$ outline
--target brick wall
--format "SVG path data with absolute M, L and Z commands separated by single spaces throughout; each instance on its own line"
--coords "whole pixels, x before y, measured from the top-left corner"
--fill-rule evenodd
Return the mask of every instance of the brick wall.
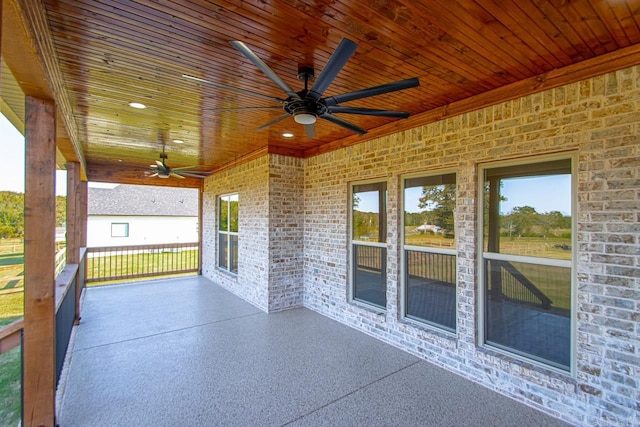
M 301 161 L 280 156 L 267 156 L 206 179 L 204 203 L 204 274 L 266 311 L 298 306 L 302 295 L 304 305 L 497 391 L 573 423 L 588 425 L 640 425 L 640 249 L 640 68 L 632 68 L 508 102 Z M 477 250 L 477 165 L 498 160 L 523 158 L 561 152 L 577 154 L 577 226 L 575 310 L 575 373 L 569 374 L 548 369 L 477 345 L 478 311 Z M 400 274 L 401 175 L 409 173 L 432 172 L 447 168 L 457 171 L 456 245 L 457 249 L 457 333 L 449 334 L 403 321 L 399 316 Z M 374 311 L 348 302 L 348 194 L 350 182 L 372 179 L 388 181 L 387 311 Z M 215 269 L 215 196 L 236 191 L 240 193 L 240 267 L 237 279 Z
M 269 173 L 269 311 L 277 311 L 302 305 L 303 285 L 303 220 L 304 160 L 277 155 L 273 155 L 268 157 L 270 162 Z
M 640 68 L 632 68 L 498 105 L 308 159 L 305 170 L 305 199 L 304 305 L 498 391 L 577 424 L 640 425 L 640 313 L 640 126 Z M 479 163 L 527 157 L 559 152 L 578 153 L 578 210 L 574 216 L 578 222 L 576 313 L 576 371 L 574 375 L 549 370 L 477 345 L 478 294 L 477 267 L 477 176 Z M 457 332 L 454 336 L 401 321 L 398 310 L 400 275 L 400 176 L 407 173 L 436 171 L 443 168 L 454 168 L 457 174 L 458 200 L 456 220 L 458 295 Z M 379 313 L 348 302 L 348 183 L 365 179 L 387 180 L 389 195 L 387 310 Z
M 241 165 L 231 170 L 224 171 L 205 180 L 203 199 L 203 275 L 267 312 L 269 305 L 269 226 L 268 220 L 269 212 L 269 158 L 265 156 Z M 237 275 L 229 273 L 217 267 L 218 253 L 217 248 L 218 208 L 217 204 L 219 195 L 239 193 L 239 241 L 238 256 L 240 261 Z

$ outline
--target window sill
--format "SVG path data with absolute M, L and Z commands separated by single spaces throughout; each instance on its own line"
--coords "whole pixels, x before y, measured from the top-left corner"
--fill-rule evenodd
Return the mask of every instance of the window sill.
M 477 352 L 493 357 L 506 361 L 511 365 L 516 366 L 522 370 L 522 369 L 534 371 L 551 378 L 557 379 L 573 385 L 577 385 L 577 380 L 571 371 L 565 370 L 530 359 L 515 353 L 485 344 L 476 348 Z M 500 369 L 504 369 L 498 366 L 496 366 Z
M 445 339 L 454 340 L 458 340 L 457 331 L 451 331 L 438 326 L 432 324 L 407 317 L 401 317 L 399 320 L 399 324 L 400 323 L 408 327 L 412 327 L 421 331 L 429 333 Z
M 353 299 L 349 301 L 350 305 L 351 305 L 357 308 L 381 317 L 386 317 L 386 313 L 387 313 L 386 309 L 364 302 L 357 300 Z

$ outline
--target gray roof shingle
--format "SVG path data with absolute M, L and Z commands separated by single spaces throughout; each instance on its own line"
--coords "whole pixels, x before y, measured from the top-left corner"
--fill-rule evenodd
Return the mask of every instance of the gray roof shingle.
M 88 192 L 88 215 L 152 216 L 198 216 L 198 189 L 133 185 L 118 185 L 114 189 L 89 187 Z

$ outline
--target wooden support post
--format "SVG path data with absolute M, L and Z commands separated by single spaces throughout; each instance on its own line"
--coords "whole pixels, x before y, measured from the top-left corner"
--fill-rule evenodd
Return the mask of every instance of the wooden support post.
M 55 414 L 55 391 L 56 387 L 55 368 L 55 222 L 56 202 L 55 194 L 56 148 L 55 141 L 56 127 L 54 102 L 28 96 L 26 100 L 26 125 L 25 140 L 26 150 L 24 271 L 25 275 L 24 310 L 23 387 L 24 402 L 23 409 L 24 426 L 54 426 Z
M 198 190 L 198 251 L 198 274 L 202 276 L 203 245 L 203 241 L 202 243 L 203 235 L 203 205 L 204 183 Z
M 500 253 L 500 214 L 499 210 L 500 206 L 500 178 L 489 178 L 489 203 L 488 226 L 488 237 L 487 248 L 489 252 Z M 491 268 L 490 275 L 486 276 L 490 278 L 491 287 L 493 298 L 502 297 L 502 280 L 501 269 L 497 268 L 499 264 L 496 260 L 490 261 Z
M 82 215 L 83 207 L 83 183 L 85 187 L 87 185 L 81 181 L 81 168 L 79 163 L 75 162 L 67 162 L 67 210 L 66 214 L 67 226 L 67 264 L 80 264 L 80 248 L 82 247 L 83 229 L 87 226 L 84 224 L 86 215 Z M 79 324 L 80 318 L 80 294 L 84 284 L 79 282 L 84 275 L 79 273 L 76 277 L 75 296 L 75 309 L 74 324 Z
M 80 204 L 81 193 L 80 186 L 80 164 L 75 162 L 67 162 L 67 208 L 66 212 L 67 234 L 66 240 L 67 248 L 66 260 L 68 264 L 79 264 L 79 257 L 81 234 L 81 227 L 80 223 L 82 220 L 80 212 L 81 209 Z

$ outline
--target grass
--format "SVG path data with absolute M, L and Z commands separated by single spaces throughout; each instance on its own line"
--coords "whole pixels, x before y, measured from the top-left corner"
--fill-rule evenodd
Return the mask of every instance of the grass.
M 21 348 L 17 347 L 4 354 L 0 355 L 0 418 L 2 425 L 11 426 L 15 426 L 19 424 L 21 413 Z M 0 328 L 23 316 L 24 307 L 23 292 L 17 292 L 13 293 L 5 294 L 0 295 Z
M 16 292 L 14 293 L 0 294 L 0 328 L 23 316 L 24 310 L 24 292 Z
M 23 253 L 11 253 L 7 254 L 0 254 L 0 266 L 2 266 L 19 265 L 24 264 L 24 257 Z M 21 246 L 20 249 L 22 249 Z
M 157 273 L 157 277 L 165 273 L 170 274 L 172 271 L 181 270 L 189 267 L 193 269 L 197 268 L 198 264 L 198 250 L 186 250 L 181 252 L 146 253 L 93 257 L 87 259 L 88 279 L 95 279 L 124 276 L 129 275 L 143 275 L 153 273 Z M 110 284 L 115 280 L 109 280 Z
M 21 415 L 21 348 L 17 347 L 0 356 L 0 419 L 3 426 L 17 426 L 20 421 Z

